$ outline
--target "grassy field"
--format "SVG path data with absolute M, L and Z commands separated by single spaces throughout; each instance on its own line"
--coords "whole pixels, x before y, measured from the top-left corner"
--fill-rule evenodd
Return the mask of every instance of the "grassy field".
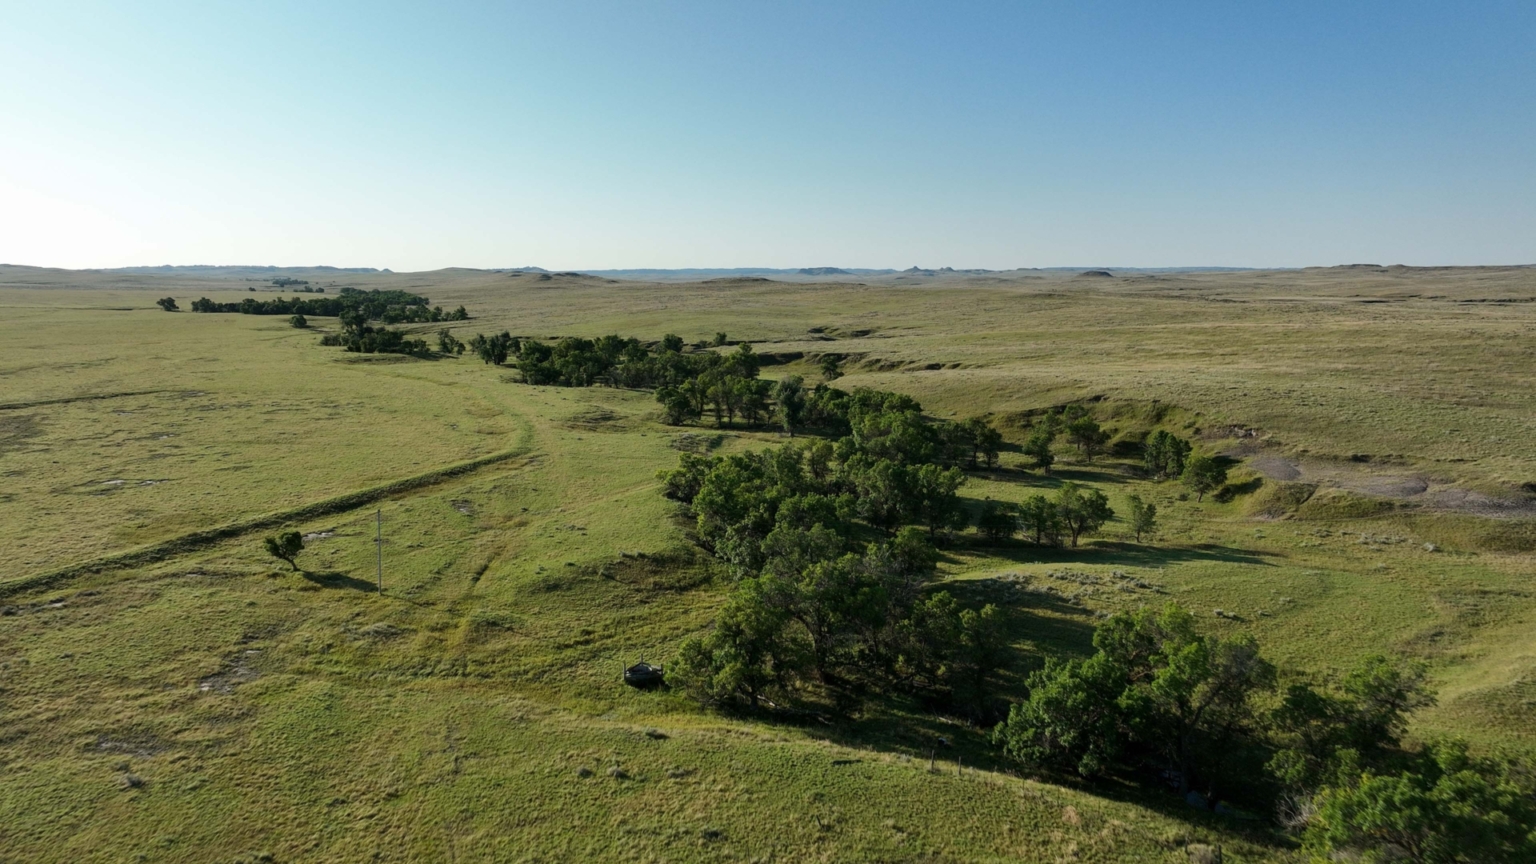
M 0 861 L 722 860 L 1190 861 L 1190 844 L 1221 844 L 1228 861 L 1291 860 L 1295 851 L 1259 823 L 1204 814 L 1145 790 L 1054 786 L 1013 776 L 978 731 L 889 702 L 838 725 L 776 725 L 703 714 L 675 694 L 635 692 L 618 684 L 619 669 L 640 656 L 665 660 L 681 639 L 706 627 L 727 586 L 689 544 L 654 476 L 686 447 L 751 448 L 780 441 L 770 433 L 664 427 L 649 393 L 528 387 L 477 360 L 350 356 L 273 317 L 161 313 L 154 298 L 239 300 L 257 282 L 0 269 L 0 554 Z M 1099 614 L 1177 598 L 1220 632 L 1251 632 L 1289 673 L 1327 673 L 1381 648 L 1430 659 L 1442 696 L 1413 732 L 1464 735 L 1481 747 L 1536 749 L 1530 482 L 1536 481 L 1536 303 L 1536 270 L 1401 271 L 1369 269 L 1084 279 L 1026 273 L 989 281 L 888 279 L 878 284 L 651 284 L 471 271 L 335 276 L 337 284 L 414 289 L 476 315 L 454 332 L 704 338 L 722 330 L 810 376 L 820 353 L 847 357 L 844 382 L 912 392 L 939 416 L 985 414 L 1014 431 L 1019 413 L 1090 396 L 1103 420 L 1122 434 L 1147 423 L 1152 399 L 1171 406 L 1208 447 L 1242 457 L 1229 500 L 1196 502 L 1107 458 L 1040 476 L 1007 451 L 998 471 L 974 473 L 963 495 L 1015 500 L 1072 478 L 1104 488 L 1119 511 L 1132 492 L 1157 501 L 1164 524 L 1155 542 L 1138 545 L 1119 522 L 1077 551 L 961 539 L 940 566 L 958 596 L 1003 605 L 1016 638 L 1012 682 L 1050 654 L 1085 652 Z M 314 535 L 295 575 L 263 555 L 260 537 L 280 524 Z M 383 514 L 385 594 L 375 593 L 374 511 Z

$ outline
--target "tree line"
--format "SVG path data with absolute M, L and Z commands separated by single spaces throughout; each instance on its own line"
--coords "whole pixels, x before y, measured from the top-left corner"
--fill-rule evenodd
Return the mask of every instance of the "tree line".
M 1527 861 L 1536 855 L 1536 778 L 1516 760 L 1472 757 L 1464 744 L 1452 741 L 1409 747 L 1403 742 L 1411 712 L 1434 703 L 1423 663 L 1398 663 L 1378 654 L 1366 658 L 1335 683 L 1321 685 L 1298 680 L 1279 688 L 1277 671 L 1249 635 L 1223 638 L 1200 633 L 1190 612 L 1170 603 L 1164 609 L 1115 614 L 1095 630 L 1093 655 L 1083 659 L 1050 659 L 1026 680 L 1027 697 L 1012 706 L 991 737 L 1011 757 L 1034 772 L 1098 778 L 1120 776 L 1164 783 L 1198 805 L 1216 809 L 1224 802 L 1274 810 L 1283 826 L 1296 832 L 1318 860 L 1453 862 Z
M 238 302 L 218 302 L 202 297 L 190 304 L 192 311 L 207 313 L 232 313 L 262 315 L 296 315 L 328 317 L 342 317 L 348 314 L 361 315 L 366 321 L 381 321 L 387 324 L 410 323 L 425 323 L 468 320 L 468 312 L 461 306 L 450 312 L 445 312 L 440 306 L 432 307 L 427 297 L 400 290 L 362 290 L 346 287 L 335 296 L 304 298 L 289 298 L 279 297 L 266 300 L 246 298 Z

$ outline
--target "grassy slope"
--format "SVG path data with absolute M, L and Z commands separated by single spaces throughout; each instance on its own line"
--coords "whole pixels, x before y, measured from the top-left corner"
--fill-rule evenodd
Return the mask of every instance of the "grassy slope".
M 888 706 L 843 728 L 774 727 L 701 716 L 674 697 L 616 687 L 617 669 L 642 652 L 657 658 L 707 621 L 722 592 L 687 564 L 623 556 L 679 549 L 683 538 L 651 476 L 677 455 L 645 394 L 520 387 L 475 361 L 356 363 L 271 319 L 17 306 L 147 306 L 154 295 L 124 292 L 9 291 L 5 338 L 18 350 L 0 371 L 4 403 L 165 386 L 179 392 L 0 412 L 32 419 L 3 445 L 5 578 L 413 474 L 487 452 L 526 447 L 526 456 L 384 502 L 387 595 L 372 595 L 372 508 L 327 516 L 297 528 L 332 532 L 301 559 L 310 576 L 273 575 L 253 536 L 18 598 L 0 625 L 0 808 L 0 846 L 28 860 L 210 860 L 267 850 L 280 861 L 438 858 L 889 859 L 1182 860 L 1185 839 L 1221 841 L 1240 861 L 1283 856 L 1282 848 L 1159 799 L 1118 801 L 985 772 L 927 774 L 926 750 L 944 733 L 970 763 L 996 768 L 977 734 Z M 1249 629 L 1288 667 L 1333 668 L 1368 650 L 1391 646 L 1434 658 L 1448 698 L 1420 727 L 1529 746 L 1520 687 L 1533 662 L 1528 556 L 1423 551 L 1417 518 L 1389 513 L 1369 520 L 1253 522 L 1244 504 L 1178 501 L 1173 487 L 1134 483 L 1108 463 L 1065 467 L 1052 479 L 1013 469 L 975 477 L 965 494 L 1015 499 L 1068 476 L 1103 485 L 1119 505 L 1132 490 L 1160 501 L 1166 528 L 1155 547 L 1134 545 L 1117 525 L 1087 550 L 1043 553 L 1026 545 L 955 547 L 943 567 L 966 597 L 1006 602 L 1019 638 L 1018 673 L 1046 650 L 1083 651 L 1096 613 L 1163 599 L 1112 574 L 1147 580 L 1200 612 L 1219 607 L 1244 620 L 1209 619 L 1211 628 Z M 802 339 L 810 326 L 907 326 L 910 335 L 840 340 L 878 357 L 980 360 L 990 337 L 992 367 L 853 376 L 912 391 L 961 414 L 1001 405 L 1026 408 L 1133 372 L 1131 356 L 1168 371 L 1117 387 L 1146 399 L 1181 381 L 1186 403 L 1221 395 L 1221 336 L 1142 341 L 1139 356 L 1087 325 L 1097 314 L 1056 297 L 1058 328 L 1029 314 L 1007 320 L 944 296 L 849 288 L 785 290 L 628 286 L 488 290 L 474 274 L 444 276 L 428 294 L 500 316 L 463 329 L 507 326 L 517 332 L 734 333 Z M 1292 381 L 1298 405 L 1334 386 L 1303 347 L 1253 353 L 1242 386 L 1265 376 Z M 1431 462 L 1432 438 L 1390 449 L 1368 437 L 1364 446 Z M 1528 372 L 1493 339 L 1480 363 Z M 1456 416 L 1494 427 L 1503 409 L 1471 405 Z M 1491 331 L 1518 325 L 1518 315 L 1479 308 Z M 1455 462 L 1474 481 L 1496 483 L 1502 470 Z M 947 337 L 934 323 L 946 302 L 963 337 Z M 1367 365 L 1362 376 L 1420 386 L 1392 369 Z M 117 478 L 174 480 L 151 486 L 81 486 Z M 1529 446 L 1508 444 L 1501 464 L 1527 465 Z M 1331 426 L 1307 437 L 1286 440 L 1325 451 Z M 756 446 L 772 436 L 731 435 L 724 447 Z M 1035 338 L 981 335 L 1007 326 L 1036 331 Z M 1529 397 L 1480 380 L 1505 403 Z M 1186 301 L 1110 298 L 1127 307 Z

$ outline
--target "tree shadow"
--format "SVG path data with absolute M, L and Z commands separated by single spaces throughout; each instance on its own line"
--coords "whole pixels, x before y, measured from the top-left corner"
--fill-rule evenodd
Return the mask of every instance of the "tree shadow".
M 1110 463 L 1095 465 L 1078 464 L 1067 466 L 1057 465 L 1048 475 L 1036 469 L 1026 469 L 1017 467 L 979 468 L 966 470 L 967 475 L 975 478 L 1054 491 L 1067 481 L 1078 483 L 1124 484 L 1132 479 L 1132 475 Z
M 377 593 L 377 587 L 375 582 L 357 578 L 337 571 L 314 572 L 301 570 L 300 575 L 313 584 L 327 588 L 348 589 Z
M 1096 622 L 1091 611 L 1054 596 L 1030 592 L 1021 585 L 1002 578 L 945 582 L 936 587 L 951 592 L 965 607 L 976 608 L 993 602 L 1002 614 L 1008 647 L 993 682 L 993 691 L 984 708 L 951 702 L 940 692 L 916 691 L 867 685 L 841 694 L 825 693 L 800 701 L 797 708 L 744 715 L 776 725 L 794 726 L 824 740 L 854 749 L 899 754 L 915 760 L 933 758 L 937 770 L 954 772 L 962 764 L 968 769 L 1004 770 L 1010 767 L 990 740 L 990 728 L 1006 716 L 1008 704 L 1024 696 L 1026 677 L 1044 664 L 1045 657 L 1037 647 L 1049 643 L 1049 655 L 1086 656 L 1093 652 L 1092 640 Z
M 1004 544 L 974 544 L 974 548 L 991 556 L 1023 564 L 1055 564 L 1059 563 L 1108 564 L 1134 567 L 1157 568 L 1171 564 L 1200 561 L 1263 566 L 1276 566 L 1268 559 L 1280 557 L 1277 553 L 1241 549 L 1214 543 L 1174 546 L 1154 546 L 1121 541 L 1097 540 L 1076 548 L 1041 546 L 1015 541 Z

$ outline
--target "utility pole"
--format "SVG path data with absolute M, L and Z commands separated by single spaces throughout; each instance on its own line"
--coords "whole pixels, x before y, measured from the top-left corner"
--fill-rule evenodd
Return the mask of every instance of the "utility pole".
M 382 584 L 382 509 L 376 510 L 376 536 L 377 558 L 377 579 L 378 593 L 382 594 L 383 589 Z

